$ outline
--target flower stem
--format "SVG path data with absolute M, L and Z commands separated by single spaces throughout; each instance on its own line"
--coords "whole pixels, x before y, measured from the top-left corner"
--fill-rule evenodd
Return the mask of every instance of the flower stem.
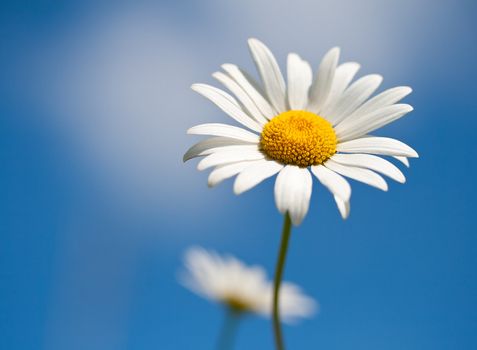
M 241 312 L 228 307 L 225 314 L 224 320 L 219 336 L 216 349 L 219 350 L 232 350 L 234 341 L 238 326 L 241 314 Z
M 278 350 L 285 350 L 282 332 L 281 327 L 279 309 L 279 294 L 284 268 L 290 235 L 291 235 L 291 221 L 290 217 L 288 213 L 285 213 L 284 221 L 280 246 L 279 253 L 276 265 L 274 281 L 273 304 L 273 325 L 276 348 Z

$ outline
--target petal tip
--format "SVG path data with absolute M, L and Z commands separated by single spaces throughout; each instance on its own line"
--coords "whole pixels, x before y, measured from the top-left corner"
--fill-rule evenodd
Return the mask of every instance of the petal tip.
M 243 191 L 243 187 L 240 180 L 241 179 L 240 175 L 236 177 L 233 186 L 233 193 L 236 195 L 240 195 Z
M 239 187 L 234 183 L 233 189 L 233 193 L 236 195 L 239 195 L 243 192 L 241 192 Z
M 300 226 L 300 225 L 302 221 L 294 220 L 292 218 L 292 225 L 296 227 Z
M 361 64 L 357 62 L 353 61 L 349 61 L 351 62 L 346 62 L 341 65 L 343 66 L 347 65 L 346 66 L 350 67 L 350 66 L 354 68 L 355 71 L 356 69 L 356 73 L 361 67 Z
M 222 68 L 227 71 L 228 69 L 232 69 L 237 67 L 236 65 L 229 63 L 225 63 L 221 65 L 221 69 Z
M 200 161 L 197 165 L 197 169 L 198 171 L 202 171 L 206 169 L 207 167 L 208 166 L 204 165 L 203 161 Z
M 249 46 L 261 45 L 261 41 L 254 37 L 252 37 L 247 40 Z
M 195 83 L 190 86 L 190 87 L 193 91 L 198 92 L 200 92 L 197 90 L 201 90 L 200 89 L 203 84 L 197 83 Z
M 382 75 L 378 74 L 373 74 L 374 79 L 376 79 L 376 81 L 380 84 L 381 84 L 384 78 Z
M 303 221 L 304 217 L 296 215 L 293 215 L 289 214 L 291 219 L 291 221 L 293 225 L 293 226 L 297 226 L 301 225 L 301 224 Z
M 405 94 L 408 95 L 413 92 L 413 89 L 409 86 L 403 86 L 404 91 L 405 89 Z
M 339 46 L 335 46 L 333 47 L 328 51 L 331 53 L 335 56 L 339 56 L 341 51 L 341 48 Z
M 186 130 L 186 134 L 191 135 L 193 135 L 195 132 L 196 126 L 193 126 Z
M 301 60 L 301 58 L 298 54 L 294 52 L 290 52 L 288 55 L 288 59 Z

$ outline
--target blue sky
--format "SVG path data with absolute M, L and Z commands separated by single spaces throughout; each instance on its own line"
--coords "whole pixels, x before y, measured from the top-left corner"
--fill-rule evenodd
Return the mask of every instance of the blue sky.
M 207 174 L 196 171 L 194 163 L 182 164 L 182 154 L 196 139 L 185 135 L 186 128 L 202 122 L 226 121 L 226 117 L 188 89 L 193 82 L 214 82 L 210 76 L 225 61 L 253 70 L 245 40 L 256 36 L 268 44 L 283 66 L 288 51 L 297 51 L 316 67 L 322 55 L 332 46 L 341 46 L 343 60 L 356 60 L 363 65 L 359 74 L 379 73 L 384 76 L 383 88 L 409 84 L 415 91 L 405 100 L 416 109 L 406 117 L 379 132 L 413 145 L 420 155 L 405 172 L 407 184 L 391 183 L 387 194 L 354 182 L 350 218 L 343 223 L 328 192 L 315 182 L 310 212 L 302 225 L 293 232 L 285 279 L 298 283 L 320 303 L 320 313 L 311 320 L 284 329 L 289 349 L 477 349 L 477 226 L 475 222 L 477 97 L 475 93 L 477 49 L 476 6 L 472 1 L 341 1 L 253 1 L 229 2 L 210 0 L 173 2 L 93 2 L 17 1 L 0 5 L 0 161 L 0 329 L 2 349 L 210 349 L 215 342 L 223 310 L 183 289 L 176 281 L 183 252 L 192 244 L 235 255 L 249 264 L 262 264 L 272 276 L 282 220 L 274 206 L 272 180 L 239 197 L 233 195 L 230 181 L 212 190 L 206 187 Z M 239 330 L 237 349 L 273 349 L 269 322 L 251 317 Z

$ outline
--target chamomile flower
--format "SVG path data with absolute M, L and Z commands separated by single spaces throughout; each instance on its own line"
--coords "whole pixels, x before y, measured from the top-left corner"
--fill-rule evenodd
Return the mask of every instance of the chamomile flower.
M 193 84 L 192 89 L 210 100 L 242 126 L 217 123 L 202 124 L 188 129 L 189 134 L 213 136 L 192 146 L 184 156 L 184 161 L 197 157 L 205 157 L 198 164 L 198 170 L 214 168 L 208 179 L 209 186 L 214 186 L 226 179 L 237 175 L 234 184 L 234 193 L 239 194 L 252 188 L 267 178 L 277 175 L 274 192 L 276 204 L 280 212 L 289 214 L 294 225 L 300 224 L 308 211 L 312 190 L 312 174 L 331 192 L 343 219 L 349 215 L 351 188 L 345 176 L 385 191 L 389 188 L 381 174 L 401 183 L 406 182 L 403 173 L 392 163 L 381 156 L 392 156 L 409 167 L 408 157 L 419 157 L 411 147 L 395 139 L 369 135 L 375 130 L 402 117 L 413 109 L 410 105 L 397 103 L 412 91 L 409 87 L 394 87 L 371 97 L 382 81 L 381 75 L 371 74 L 352 82 L 360 66 L 355 61 L 338 64 L 340 49 L 334 47 L 323 58 L 314 77 L 310 65 L 295 53 L 289 53 L 287 63 L 287 84 L 271 51 L 261 42 L 256 39 L 249 39 L 249 47 L 261 79 L 261 85 L 234 64 L 222 64 L 223 71 L 213 74 L 235 97 L 222 90 L 206 84 Z
M 267 278 L 265 270 L 258 266 L 247 266 L 232 256 L 220 256 L 214 252 L 207 251 L 201 248 L 190 248 L 185 255 L 185 263 L 186 271 L 181 277 L 182 284 L 195 293 L 210 300 L 221 303 L 233 311 L 240 313 L 251 313 L 269 317 L 272 311 L 273 286 Z M 285 322 L 291 323 L 300 318 L 309 317 L 314 314 L 316 307 L 315 301 L 304 294 L 297 285 L 284 281 L 281 288 L 280 301 L 281 314 Z

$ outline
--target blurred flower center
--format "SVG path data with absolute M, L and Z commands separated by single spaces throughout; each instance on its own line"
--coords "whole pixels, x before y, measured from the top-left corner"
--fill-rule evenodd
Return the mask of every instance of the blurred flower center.
M 261 134 L 260 141 L 260 149 L 269 157 L 281 163 L 294 165 L 305 167 L 322 164 L 336 152 L 337 138 L 331 123 L 316 114 L 307 111 L 297 110 L 290 110 L 276 116 L 265 125 Z
M 240 313 L 253 311 L 253 306 L 242 298 L 235 296 L 231 295 L 223 298 L 222 302 L 232 309 L 233 310 Z

